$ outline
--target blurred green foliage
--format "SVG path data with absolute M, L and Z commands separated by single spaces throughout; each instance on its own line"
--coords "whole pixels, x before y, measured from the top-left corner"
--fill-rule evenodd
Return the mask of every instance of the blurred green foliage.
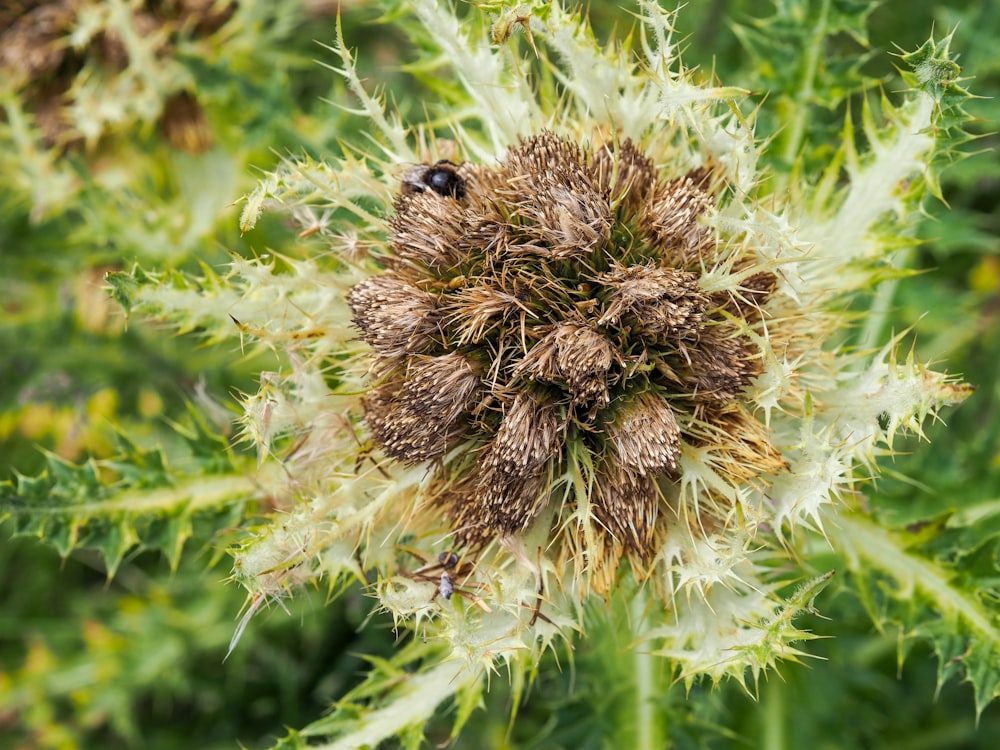
M 0 305 L 0 475 L 11 493 L 44 470 L 113 472 L 123 446 L 181 469 L 199 455 L 190 436 L 202 430 L 187 411 L 193 399 L 216 416 L 219 456 L 251 461 L 227 438 L 227 405 L 234 390 L 252 391 L 257 372 L 281 365 L 272 354 L 243 355 L 235 345 L 205 347 L 195 331 L 180 338 L 148 321 L 125 320 L 104 289 L 103 275 L 139 260 L 148 267 L 188 269 L 275 249 L 291 253 L 294 231 L 266 216 L 251 237 L 239 237 L 235 202 L 284 153 L 303 152 L 317 158 L 360 136 L 336 105 L 349 100 L 337 77 L 316 63 L 334 32 L 335 3 L 301 0 L 279 4 L 244 3 L 213 37 L 178 40 L 170 59 L 184 71 L 209 123 L 214 144 L 201 154 L 186 153 L 169 144 L 154 120 L 122 123 L 82 147 L 49 150 L 40 131 L 15 127 L 22 112 L 17 91 L 0 91 Z M 369 619 L 363 592 L 353 589 L 325 607 L 322 591 L 256 620 L 229 661 L 222 663 L 243 593 L 220 582 L 229 572 L 223 549 L 233 513 L 191 514 L 184 556 L 133 526 L 141 551 L 80 549 L 65 558 L 28 540 L 7 538 L 16 527 L 10 520 L 0 533 L 0 746 L 32 748 L 163 748 L 268 747 L 292 727 L 306 726 L 360 682 L 361 655 L 390 657 L 396 649 L 387 623 Z M 831 156 L 844 118 L 859 116 L 859 87 L 893 94 L 901 85 L 890 53 L 917 48 L 931 31 L 957 28 L 953 44 L 976 99 L 968 105 L 977 139 L 963 150 L 986 152 L 954 164 L 941 178 L 947 211 L 933 205 L 914 232 L 923 241 L 909 259 L 921 273 L 898 288 L 889 323 L 898 332 L 919 319 L 913 346 L 924 361 L 943 361 L 979 389 L 964 405 L 927 430 L 932 446 L 903 446 L 870 496 L 877 517 L 899 530 L 932 524 L 943 531 L 923 553 L 977 570 L 983 598 L 996 602 L 998 548 L 951 519 L 975 506 L 992 528 L 1000 495 L 1000 178 L 996 130 L 1000 115 L 1000 10 L 994 1 L 709 0 L 688 5 L 680 15 L 686 62 L 753 91 L 758 131 L 790 166 L 802 142 L 794 113 L 812 110 L 807 168 Z M 807 665 L 787 664 L 760 685 L 756 701 L 734 685 L 697 686 L 687 695 L 662 668 L 662 710 L 676 748 L 986 748 L 1000 745 L 1000 708 L 990 704 L 977 719 L 973 692 L 939 664 L 902 613 L 865 609 L 847 575 L 840 575 L 811 629 L 833 638 L 811 644 L 818 658 Z M 632 675 L 612 627 L 595 611 L 590 636 L 572 653 L 547 656 L 511 723 L 512 698 L 503 674 L 495 676 L 483 710 L 473 714 L 456 747 L 576 748 L 621 747 Z M 397 66 L 412 62 L 406 41 L 365 1 L 340 5 L 346 38 L 373 79 L 393 93 L 400 109 L 419 112 L 423 90 Z M 589 12 L 601 37 L 634 24 L 618 3 L 593 1 Z M 812 560 L 817 572 L 843 566 L 821 548 Z M 443 717 L 427 738 L 447 741 L 451 717 Z M 830 34 L 810 34 L 822 17 Z

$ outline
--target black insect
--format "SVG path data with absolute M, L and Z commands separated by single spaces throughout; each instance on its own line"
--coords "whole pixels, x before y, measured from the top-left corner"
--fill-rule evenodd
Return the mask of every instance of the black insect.
M 409 170 L 403 179 L 403 186 L 404 192 L 424 192 L 428 188 L 440 196 L 461 199 L 466 196 L 466 187 L 464 179 L 457 172 L 457 165 L 448 160 L 440 160 L 433 165 L 418 165 Z

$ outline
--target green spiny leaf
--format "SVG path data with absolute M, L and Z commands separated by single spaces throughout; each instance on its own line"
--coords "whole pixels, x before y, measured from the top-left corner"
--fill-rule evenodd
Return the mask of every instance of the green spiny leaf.
M 142 284 L 158 283 L 156 278 L 150 276 L 136 264 L 127 272 L 114 272 L 106 274 L 105 279 L 109 285 L 109 294 L 124 310 L 127 315 L 131 313 L 136 292 Z
M 851 572 L 857 592 L 876 624 L 882 628 L 897 627 L 906 638 L 928 640 L 939 657 L 939 682 L 962 675 L 974 688 L 978 714 L 1000 693 L 1000 604 L 992 594 L 1000 574 L 996 561 L 1000 535 L 991 525 L 978 523 L 967 511 L 899 531 L 886 528 L 860 513 L 845 514 L 828 528 L 830 539 Z M 956 555 L 956 541 L 963 538 L 967 549 Z
M 767 132 L 776 132 L 771 150 L 790 168 L 801 155 L 809 165 L 823 164 L 830 156 L 825 150 L 833 139 L 818 136 L 822 131 L 832 135 L 837 126 L 828 114 L 850 97 L 875 85 L 875 81 L 860 71 L 871 55 L 858 52 L 867 48 L 867 19 L 879 3 L 865 0 L 781 0 L 771 16 L 734 25 L 733 30 L 752 60 L 760 92 L 769 96 L 769 105 L 763 113 L 774 112 L 777 118 L 766 127 Z M 813 153 L 801 154 L 808 133 L 808 142 L 822 144 Z M 854 41 L 845 48 L 843 41 L 846 37 Z
M 905 82 L 913 88 L 934 101 L 935 105 L 932 127 L 937 144 L 931 169 L 927 170 L 926 185 L 931 194 L 943 201 L 938 175 L 944 166 L 962 157 L 959 148 L 974 138 L 965 128 L 972 119 L 963 107 L 974 97 L 960 85 L 961 69 L 950 49 L 953 32 L 937 42 L 931 37 L 913 52 L 900 54 L 900 59 L 908 68 L 899 70 Z
M 970 98 L 970 93 L 959 85 L 962 69 L 950 53 L 951 33 L 940 41 L 936 41 L 931 37 L 913 52 L 900 54 L 900 59 L 909 68 L 900 72 L 905 80 L 915 88 L 928 95 L 944 106 L 961 102 Z
M 240 470 L 242 465 L 217 438 L 212 459 L 197 461 L 185 473 L 171 467 L 160 449 L 142 449 L 120 434 L 120 453 L 112 458 L 75 464 L 48 453 L 45 470 L 35 477 L 19 475 L 13 481 L 0 482 L 0 519 L 10 518 L 14 536 L 34 536 L 54 546 L 64 558 L 75 549 L 96 549 L 103 555 L 109 576 L 113 576 L 124 555 L 134 548 L 161 550 L 175 569 L 185 542 L 192 534 L 192 518 L 202 514 L 229 516 L 242 511 L 243 503 L 257 493 L 253 478 Z M 206 450 L 197 444 L 206 439 L 206 433 L 196 431 L 187 442 L 195 455 Z
M 456 694 L 463 694 L 462 702 L 468 699 L 469 693 L 477 693 L 480 680 L 459 661 L 447 660 L 436 646 L 420 641 L 412 641 L 390 660 L 366 657 L 372 666 L 363 682 L 337 702 L 334 713 L 301 730 L 301 737 L 329 736 L 337 739 L 324 747 L 333 750 L 377 745 L 383 739 L 393 736 L 401 738 L 405 747 L 418 747 L 423 737 L 423 729 L 428 719 L 441 702 Z

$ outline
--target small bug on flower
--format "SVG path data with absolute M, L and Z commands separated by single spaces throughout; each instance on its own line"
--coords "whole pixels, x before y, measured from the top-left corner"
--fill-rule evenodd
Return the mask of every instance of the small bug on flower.
M 434 582 L 438 585 L 432 599 L 440 595 L 443 599 L 450 600 L 455 593 L 466 598 L 482 611 L 488 613 L 492 612 L 491 608 L 478 596 L 472 592 L 456 586 L 455 579 L 462 579 L 462 586 L 469 585 L 469 579 L 474 571 L 474 562 L 461 560 L 455 552 L 438 554 L 438 563 L 424 566 L 415 571 L 402 573 L 407 577 L 419 581 Z M 422 560 L 420 556 L 411 550 L 406 550 L 412 555 Z M 440 577 L 435 576 L 440 569 Z
M 459 561 L 458 555 L 454 553 L 441 553 L 438 558 L 439 564 L 442 568 L 438 589 L 438 592 L 444 599 L 449 600 L 455 592 L 455 587 L 449 571 L 456 571 Z
M 403 176 L 403 191 L 410 193 L 419 193 L 429 189 L 441 196 L 461 199 L 465 197 L 466 191 L 464 179 L 458 174 L 456 164 L 443 158 L 432 165 L 421 164 L 413 167 Z

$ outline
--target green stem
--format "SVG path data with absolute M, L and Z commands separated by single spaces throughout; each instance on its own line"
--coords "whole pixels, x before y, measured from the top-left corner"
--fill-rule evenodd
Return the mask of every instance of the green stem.
M 779 680 L 773 680 L 767 684 L 763 702 L 762 750 L 783 750 L 786 746 L 785 735 L 784 684 Z
M 890 280 L 883 283 L 877 288 L 868 311 L 864 319 L 864 323 L 859 341 L 859 351 L 869 351 L 880 346 L 882 334 L 886 324 L 897 284 L 897 280 Z
M 858 342 L 858 349 L 863 352 L 877 349 L 884 345 L 883 335 L 892 307 L 892 303 L 898 283 L 898 279 L 890 279 L 880 284 L 875 291 L 868 312 L 864 317 L 864 321 Z M 904 250 L 896 253 L 889 259 L 889 265 L 894 268 L 903 268 L 909 265 L 913 256 L 912 252 Z
M 784 146 L 781 152 L 781 159 L 788 164 L 793 164 L 797 158 L 803 142 L 809 117 L 809 106 L 815 91 L 815 81 L 824 47 L 823 42 L 826 32 L 830 0 L 823 0 L 821 10 L 805 53 L 804 64 L 798 94 L 793 101 L 790 121 L 785 131 Z
M 651 655 L 645 646 L 638 646 L 632 649 L 634 672 L 634 681 L 636 693 L 636 750 L 653 750 L 665 747 L 657 739 L 655 707 L 656 684 L 654 662 L 655 657 Z M 647 600 L 644 589 L 640 589 L 632 599 L 630 612 L 636 637 L 641 636 L 646 628 L 645 611 Z

